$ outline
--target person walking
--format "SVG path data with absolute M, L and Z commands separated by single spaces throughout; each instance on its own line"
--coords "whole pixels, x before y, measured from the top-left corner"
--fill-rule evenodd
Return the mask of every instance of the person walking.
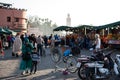
M 101 49 L 101 42 L 100 35 L 99 34 L 95 34 L 95 49 L 96 51 L 100 49 Z
M 44 55 L 42 53 L 43 49 L 42 49 L 44 41 L 42 37 L 39 35 L 36 40 L 37 46 L 37 51 L 40 55 L 40 56 Z
M 4 57 L 4 53 L 2 43 L 1 37 L 0 39 L 0 55 L 3 59 Z
M 50 46 L 52 49 L 55 45 L 55 39 L 53 35 L 51 35 L 51 40 L 50 38 L 51 42 Z
M 34 48 L 32 54 L 31 52 L 32 62 L 32 66 L 30 72 L 31 75 L 33 71 L 34 68 L 34 75 L 36 73 L 37 69 L 37 65 L 40 60 L 40 55 L 38 53 L 36 48 Z
M 11 46 L 11 34 L 7 36 L 8 48 L 12 47 Z
M 30 43 L 28 39 L 25 39 L 25 43 L 23 43 L 22 48 L 22 59 L 20 65 L 20 70 L 23 72 L 20 74 L 24 75 L 25 73 L 29 73 L 29 69 L 30 70 L 32 66 L 32 62 L 31 53 L 33 48 L 34 48 L 32 43 Z
M 22 41 L 20 37 L 20 33 L 17 33 L 17 34 L 14 41 L 13 45 L 12 56 L 15 56 L 15 54 L 17 58 L 19 54 L 20 55 L 22 51 L 21 52 L 22 46 Z
M 14 39 L 15 41 L 15 36 L 13 35 L 11 35 L 11 47 L 13 47 Z
M 48 45 L 48 39 L 46 35 L 45 35 L 43 39 L 44 39 L 44 43 L 46 49 Z

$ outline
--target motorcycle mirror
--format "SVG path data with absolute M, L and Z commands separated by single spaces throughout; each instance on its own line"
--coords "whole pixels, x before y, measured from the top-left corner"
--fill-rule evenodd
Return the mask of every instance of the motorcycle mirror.
M 91 51 L 93 51 L 93 48 L 88 49 Z
M 107 57 L 105 57 L 104 59 L 106 62 L 107 58 Z

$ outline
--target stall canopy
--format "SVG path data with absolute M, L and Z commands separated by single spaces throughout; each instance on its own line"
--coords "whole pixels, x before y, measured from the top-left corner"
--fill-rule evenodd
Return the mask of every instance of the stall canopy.
M 87 25 L 82 25 L 72 28 L 75 29 L 84 29 L 85 28 L 90 30 L 95 26 Z
M 98 26 L 88 25 L 82 25 L 74 27 L 64 26 L 60 26 L 54 29 L 53 31 L 64 31 L 62 30 L 68 31 L 81 30 L 79 29 L 83 30 L 81 29 L 88 30 L 100 30 L 108 28 L 115 28 L 119 26 L 120 26 L 120 21 L 116 21 L 118 22 L 115 22 L 108 24 Z
M 60 26 L 52 30 L 55 31 L 67 31 L 73 27 L 65 26 Z
M 88 30 L 89 31 L 93 29 L 93 27 L 97 27 L 96 26 L 88 25 L 82 25 L 74 27 L 71 29 L 70 30 L 74 32 L 78 30 L 84 30 L 86 35 Z
M 7 31 L 2 28 L 0 28 L 0 34 L 9 34 Z
M 120 26 L 120 21 L 118 21 L 113 23 L 112 23 L 100 26 L 99 26 L 93 29 L 103 29 L 110 28 L 114 28 Z
M 5 28 L 0 28 L 0 34 L 10 34 L 17 35 L 15 34 L 17 33 L 12 30 Z
M 3 29 L 8 32 L 10 34 L 16 35 L 16 32 L 12 30 L 5 28 Z

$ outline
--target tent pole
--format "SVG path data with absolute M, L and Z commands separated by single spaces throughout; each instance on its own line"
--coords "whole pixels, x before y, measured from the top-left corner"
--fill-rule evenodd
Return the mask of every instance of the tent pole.
M 109 27 L 108 29 L 108 35 L 109 33 Z
M 102 30 L 103 32 L 103 37 L 104 35 L 104 29 Z
M 85 36 L 86 34 L 86 26 L 85 28 Z
M 66 32 L 65 37 L 65 46 L 66 44 L 66 43 L 67 31 L 64 32 Z

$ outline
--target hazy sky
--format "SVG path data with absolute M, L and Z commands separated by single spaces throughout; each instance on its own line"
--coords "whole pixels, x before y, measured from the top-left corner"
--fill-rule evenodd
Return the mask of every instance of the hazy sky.
M 68 13 L 70 14 L 71 18 L 71 25 L 73 26 L 82 25 L 80 24 L 91 25 L 102 25 L 118 21 L 120 21 L 120 0 L 0 0 L 0 2 L 10 3 L 13 4 L 13 7 L 20 8 L 28 9 L 27 10 L 27 15 L 37 15 L 42 18 L 48 18 L 53 21 L 52 22 L 57 24 L 60 25 L 66 25 L 66 18 Z

